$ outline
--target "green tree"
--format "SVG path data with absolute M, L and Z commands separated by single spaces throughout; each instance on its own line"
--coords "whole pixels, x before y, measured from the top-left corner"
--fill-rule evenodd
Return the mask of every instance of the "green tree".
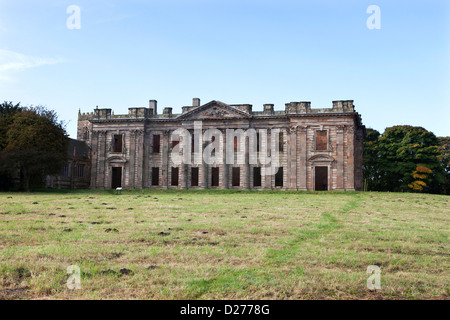
M 7 190 L 11 188 L 12 184 L 12 178 L 11 173 L 4 169 L 2 158 L 3 160 L 3 155 L 2 151 L 6 146 L 8 141 L 7 136 L 7 130 L 8 126 L 12 123 L 14 114 L 21 111 L 20 103 L 16 104 L 6 101 L 0 104 L 0 190 Z
M 21 109 L 20 103 L 14 105 L 12 102 L 6 102 L 6 101 L 1 104 L 0 105 L 0 151 L 2 151 L 6 146 L 8 141 L 7 138 L 7 129 L 9 125 L 13 122 L 13 117 L 15 113 L 20 112 L 22 108 Z
M 423 192 L 428 192 L 439 193 L 445 180 L 443 169 L 438 159 L 440 153 L 439 141 L 433 133 L 421 127 L 405 126 L 388 127 L 378 141 L 378 159 L 381 173 L 379 191 L 407 191 L 410 189 L 408 185 L 415 181 L 414 174 L 418 165 L 425 167 L 432 171 L 428 174 L 429 184 L 423 188 Z
M 69 140 L 63 123 L 58 121 L 56 113 L 52 110 L 48 110 L 42 107 L 22 107 L 20 112 L 13 113 L 12 120 L 6 127 L 6 145 L 2 151 L 1 160 L 3 168 L 7 170 L 12 174 L 19 174 L 22 188 L 28 191 L 36 183 L 40 183 L 46 175 L 55 174 L 59 173 L 63 165 L 68 160 L 67 149 Z
M 443 189 L 443 193 L 448 194 L 450 194 L 450 137 L 438 137 L 438 138 L 440 145 L 440 149 L 441 153 L 438 157 L 439 160 L 445 173 L 446 179 Z
M 376 130 L 369 128 L 366 131 L 366 135 L 364 141 L 363 167 L 364 185 L 364 190 L 378 190 L 380 181 L 382 174 L 380 171 L 380 167 L 378 157 L 378 144 L 380 133 Z

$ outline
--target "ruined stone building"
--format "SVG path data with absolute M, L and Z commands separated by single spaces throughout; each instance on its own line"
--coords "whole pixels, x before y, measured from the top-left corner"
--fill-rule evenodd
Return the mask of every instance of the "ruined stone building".
M 67 189 L 87 189 L 90 185 L 90 156 L 89 158 L 90 151 L 88 145 L 83 141 L 72 139 L 70 138 L 67 151 L 69 159 L 62 169 L 59 175 L 50 175 L 45 177 L 45 184 L 46 188 Z
M 251 104 L 231 105 L 218 101 L 211 101 L 201 106 L 200 99 L 194 98 L 192 106 L 182 107 L 182 114 L 172 114 L 172 108 L 164 108 L 162 113 L 157 113 L 157 102 L 151 99 L 148 107 L 129 108 L 128 114 L 116 115 L 109 109 L 96 109 L 91 113 L 78 113 L 78 139 L 86 142 L 91 149 L 90 188 L 115 188 L 120 186 L 124 188 L 217 189 L 294 190 L 362 190 L 363 184 L 362 169 L 363 139 L 365 132 L 360 116 L 354 109 L 353 101 L 334 101 L 331 108 L 314 109 L 309 102 L 295 102 L 287 103 L 284 110 L 276 111 L 273 104 L 265 104 L 263 111 L 253 111 Z M 227 129 L 255 130 L 256 134 L 257 153 L 261 152 L 260 146 L 273 153 L 272 135 L 276 134 L 279 141 L 276 145 L 279 156 L 279 168 L 271 172 L 267 165 L 249 161 L 250 138 L 238 138 L 247 142 L 236 141 L 236 137 L 231 145 L 235 152 L 241 151 L 240 163 L 219 162 L 207 163 L 202 159 L 201 153 L 215 138 L 208 139 L 201 135 L 192 135 L 192 144 L 180 146 L 181 138 L 173 140 L 173 132 L 182 127 L 189 132 L 194 132 L 195 123 L 201 121 L 203 132 L 213 128 L 225 134 L 220 139 L 223 146 L 231 146 L 225 133 Z M 179 163 L 174 162 L 174 149 L 184 154 L 188 153 L 196 161 Z

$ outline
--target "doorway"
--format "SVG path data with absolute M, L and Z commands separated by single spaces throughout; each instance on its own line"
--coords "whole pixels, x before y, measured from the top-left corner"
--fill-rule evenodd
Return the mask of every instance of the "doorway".
M 119 187 L 122 187 L 122 168 L 120 167 L 113 167 L 112 170 L 112 189 L 115 189 Z
M 328 167 L 315 167 L 315 190 L 318 191 L 324 191 L 328 190 Z

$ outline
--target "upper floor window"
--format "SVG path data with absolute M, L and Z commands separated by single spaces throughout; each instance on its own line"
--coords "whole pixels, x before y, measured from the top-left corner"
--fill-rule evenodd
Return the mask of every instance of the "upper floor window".
M 256 134 L 257 142 L 256 140 L 257 146 L 257 152 L 261 151 L 260 150 L 260 142 L 261 144 L 260 138 L 260 134 L 258 131 Z
M 284 136 L 283 132 L 280 132 L 279 135 L 279 152 L 284 152 Z
M 114 152 L 122 152 L 122 135 L 114 135 L 114 146 L 113 148 Z
M 214 147 L 211 152 L 211 156 L 215 156 L 216 151 Z M 215 141 L 215 136 L 212 136 L 211 139 L 211 140 L 212 145 Z
M 327 131 L 325 130 L 317 130 L 316 133 L 316 150 L 328 150 L 328 142 Z
M 87 128 L 85 128 L 84 131 L 83 139 L 86 141 L 89 140 L 89 129 Z
M 160 151 L 160 135 L 153 135 L 153 153 L 159 153 Z
M 192 133 L 191 134 L 191 153 L 194 153 L 195 151 L 196 139 L 196 135 Z

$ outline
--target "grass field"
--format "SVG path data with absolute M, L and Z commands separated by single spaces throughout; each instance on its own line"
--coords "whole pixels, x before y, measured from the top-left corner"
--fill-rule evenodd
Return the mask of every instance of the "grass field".
M 376 193 L 239 192 L 227 191 L 211 191 L 135 190 L 116 195 L 108 191 L 86 191 L 47 193 L 0 193 L 0 299 L 449 299 L 449 223 L 450 205 L 448 196 L 420 194 Z M 381 290 L 372 291 L 367 288 L 367 268 L 370 264 L 381 267 Z M 67 267 L 77 265 L 81 271 L 81 290 L 69 290 L 66 285 L 68 277 Z

